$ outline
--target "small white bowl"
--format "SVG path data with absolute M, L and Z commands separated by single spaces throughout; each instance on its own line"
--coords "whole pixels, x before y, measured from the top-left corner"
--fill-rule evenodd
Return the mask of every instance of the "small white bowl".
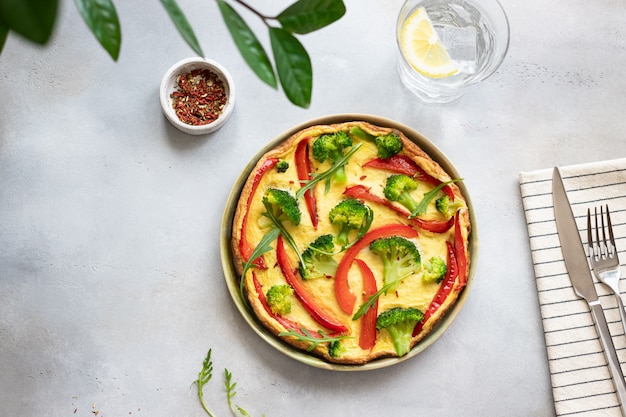
M 229 73 L 222 65 L 215 61 L 210 59 L 198 57 L 183 59 L 175 64 L 165 73 L 160 86 L 160 100 L 162 109 L 165 116 L 175 127 L 184 132 L 189 134 L 196 135 L 208 134 L 217 130 L 224 125 L 231 116 L 235 103 L 235 89 L 233 80 Z M 196 69 L 209 69 L 219 77 L 223 83 L 227 97 L 227 101 L 219 117 L 214 121 L 210 123 L 202 125 L 191 125 L 183 122 L 178 118 L 172 105 L 171 93 L 176 90 L 177 82 L 177 77 Z

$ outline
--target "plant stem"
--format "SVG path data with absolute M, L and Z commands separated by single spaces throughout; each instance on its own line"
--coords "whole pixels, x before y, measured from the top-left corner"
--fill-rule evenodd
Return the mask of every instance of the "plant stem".
M 249 5 L 245 2 L 241 0 L 234 0 L 234 1 L 247 9 L 264 21 L 265 24 L 268 25 L 267 24 L 266 20 L 271 19 L 269 16 L 266 16 L 262 14 L 251 6 Z

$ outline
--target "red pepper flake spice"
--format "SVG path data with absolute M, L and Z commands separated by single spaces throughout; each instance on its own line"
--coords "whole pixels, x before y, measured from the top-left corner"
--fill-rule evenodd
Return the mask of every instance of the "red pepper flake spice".
M 191 125 L 198 126 L 208 124 L 214 122 L 222 112 L 227 100 L 224 84 L 220 78 L 212 71 L 208 69 L 195 69 L 177 77 L 177 88 L 170 96 L 173 100 L 172 105 L 178 118 L 184 123 Z

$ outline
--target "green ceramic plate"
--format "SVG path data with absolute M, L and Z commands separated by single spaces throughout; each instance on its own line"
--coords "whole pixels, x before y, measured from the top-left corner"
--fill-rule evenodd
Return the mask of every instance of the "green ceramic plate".
M 387 367 L 407 360 L 423 351 L 440 337 L 458 315 L 467 297 L 474 279 L 478 249 L 477 225 L 469 194 L 462 181 L 458 184 L 467 200 L 472 226 L 469 245 L 470 255 L 470 269 L 467 284 L 454 305 L 426 337 L 421 341 L 406 355 L 401 358 L 388 358 L 378 359 L 363 365 L 347 365 L 333 364 L 288 345 L 272 334 L 260 323 L 241 297 L 239 290 L 239 279 L 234 267 L 231 249 L 232 222 L 241 191 L 246 180 L 260 157 L 274 147 L 302 129 L 319 124 L 331 124 L 357 120 L 369 122 L 376 125 L 398 129 L 418 145 L 436 161 L 454 178 L 461 177 L 454 166 L 441 151 L 421 134 L 410 128 L 392 120 L 376 116 L 357 114 L 340 114 L 323 117 L 306 122 L 290 129 L 271 141 L 257 153 L 247 165 L 237 180 L 229 196 L 222 219 L 220 243 L 222 264 L 226 283 L 232 298 L 245 321 L 263 340 L 284 354 L 300 362 L 319 368 L 340 371 L 363 371 Z

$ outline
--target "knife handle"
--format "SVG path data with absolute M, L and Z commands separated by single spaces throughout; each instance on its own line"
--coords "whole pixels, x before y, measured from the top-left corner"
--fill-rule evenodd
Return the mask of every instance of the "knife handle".
M 596 327 L 598 331 L 610 372 L 616 391 L 619 400 L 621 405 L 622 414 L 626 417 L 626 383 L 624 377 L 617 355 L 601 304 L 597 301 L 589 303 Z

